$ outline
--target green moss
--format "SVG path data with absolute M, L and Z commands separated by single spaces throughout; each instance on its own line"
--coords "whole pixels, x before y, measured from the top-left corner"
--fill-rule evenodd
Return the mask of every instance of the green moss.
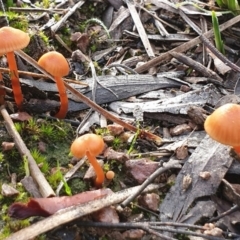
M 8 209 L 10 205 L 14 202 L 26 202 L 30 199 L 28 194 L 23 187 L 21 183 L 19 183 L 16 188 L 19 192 L 18 196 L 14 198 L 5 197 L 2 195 L 0 195 L 0 203 L 1 207 L 0 214 L 0 240 L 4 239 L 10 235 L 12 233 L 17 231 L 30 225 L 30 223 L 29 219 L 23 220 L 16 220 L 11 218 L 8 214 Z
M 41 0 L 43 1 L 38 1 L 34 4 L 38 7 L 45 8 L 49 8 L 51 3 L 51 1 L 49 0 Z
M 31 154 L 35 160 L 38 165 L 40 169 L 43 173 L 48 173 L 49 171 L 49 164 L 48 164 L 46 156 L 45 156 L 39 152 L 35 147 L 33 150 L 32 148 L 31 152 L 30 150 Z
M 114 150 L 118 150 L 121 146 L 123 144 L 122 140 L 118 137 L 115 137 L 113 141 L 112 146 Z
M 27 16 L 23 14 L 20 15 L 20 14 L 10 11 L 6 11 L 6 15 L 9 21 L 10 26 L 21 30 L 25 32 L 27 32 L 29 24 L 28 26 L 28 23 Z M 0 16 L 4 16 L 5 15 L 1 10 L 0 12 Z
M 49 38 L 43 31 L 39 31 L 41 32 L 38 32 L 38 34 L 45 44 L 46 42 L 46 45 L 49 45 Z
M 13 1 L 14 0 L 7 0 L 7 8 L 12 7 L 14 6 Z
M 109 134 L 109 130 L 106 128 L 96 128 L 95 131 L 97 135 L 105 136 Z
M 0 162 L 3 162 L 4 160 L 4 156 L 2 152 L 0 152 Z
M 72 191 L 73 196 L 75 194 L 76 194 L 89 190 L 88 184 L 86 182 L 82 181 L 78 178 L 74 178 L 76 179 L 73 179 L 68 182 L 70 187 L 71 187 Z
M 60 18 L 59 14 L 56 14 L 56 12 L 53 16 L 55 21 L 59 21 L 60 19 Z
M 50 1 L 48 0 L 42 0 L 42 4 L 44 8 L 49 8 L 50 6 Z
M 38 122 L 36 118 L 31 118 L 28 122 L 20 123 L 15 123 L 15 126 L 17 130 L 22 136 L 24 140 L 28 143 L 30 141 L 35 141 L 35 142 L 39 140 L 50 142 L 52 143 L 61 142 L 65 141 L 67 137 L 71 137 L 71 133 L 74 134 L 70 125 L 62 121 L 44 121 Z
M 48 180 L 53 189 L 56 189 L 58 185 L 61 181 L 62 177 L 61 173 L 59 169 L 56 170 L 56 171 L 51 174 L 48 178 Z

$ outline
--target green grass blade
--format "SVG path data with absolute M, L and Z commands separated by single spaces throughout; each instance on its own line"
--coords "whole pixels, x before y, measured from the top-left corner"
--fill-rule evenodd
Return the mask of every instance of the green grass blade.
M 212 11 L 212 20 L 214 35 L 216 48 L 222 53 L 224 54 L 225 53 L 224 51 L 223 42 L 221 38 L 221 34 L 219 28 L 218 18 L 217 17 L 215 11 Z
M 217 5 L 221 8 L 222 8 L 226 7 L 225 3 L 221 0 L 216 0 Z
M 236 0 L 228 0 L 228 9 L 233 11 L 234 12 L 238 10 L 239 8 L 238 4 Z

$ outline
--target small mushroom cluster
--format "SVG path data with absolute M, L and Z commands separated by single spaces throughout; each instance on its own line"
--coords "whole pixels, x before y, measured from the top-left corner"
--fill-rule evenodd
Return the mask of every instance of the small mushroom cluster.
M 99 136 L 95 134 L 85 134 L 78 138 L 74 140 L 74 141 L 71 146 L 70 150 L 73 156 L 77 158 L 81 158 L 85 156 L 86 155 L 89 161 L 92 165 L 95 171 L 96 175 L 95 186 L 97 187 L 101 187 L 104 181 L 104 173 L 102 168 L 98 162 L 97 163 L 96 156 L 97 156 L 103 151 L 104 147 L 104 143 L 103 139 Z
M 10 71 L 10 75 L 14 97 L 17 106 L 21 111 L 23 102 L 23 97 L 20 84 L 18 71 L 16 62 L 14 52 L 15 51 L 25 48 L 30 43 L 30 38 L 28 34 L 18 29 L 13 28 L 8 26 L 0 28 L 0 56 L 6 54 Z M 55 116 L 59 118 L 65 118 L 68 110 L 68 100 L 64 83 L 61 77 L 67 75 L 69 71 L 69 66 L 67 60 L 58 52 L 53 51 L 45 54 L 39 59 L 38 64 L 48 72 L 54 77 L 59 91 L 61 105 L 59 111 Z M 2 75 L 0 74 L 0 80 Z

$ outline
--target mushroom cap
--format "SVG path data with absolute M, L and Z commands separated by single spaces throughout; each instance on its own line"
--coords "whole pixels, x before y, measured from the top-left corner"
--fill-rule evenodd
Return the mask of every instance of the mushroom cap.
M 106 177 L 108 180 L 112 180 L 114 178 L 115 174 L 116 173 L 110 170 L 106 173 Z
M 22 31 L 21 30 L 6 26 L 7 27 L 4 27 L 0 28 L 0 55 L 6 54 L 6 53 L 10 52 L 24 48 L 29 44 L 30 38 L 28 34 Z
M 222 106 L 217 109 L 209 116 L 207 118 L 204 124 L 205 131 L 209 134 L 210 137 L 219 142 L 226 145 L 235 146 L 239 146 L 240 144 L 240 106 L 236 104 L 232 104 L 230 103 Z
M 103 150 L 104 148 L 104 142 L 101 136 L 95 134 L 91 134 L 85 134 L 74 140 L 71 146 L 70 150 L 73 156 L 77 158 L 82 158 L 86 153 L 86 151 L 89 151 L 91 155 L 96 156 L 100 154 Z
M 69 66 L 67 61 L 63 55 L 62 54 L 55 51 L 51 51 L 47 53 L 41 56 L 42 57 L 38 60 L 38 64 L 53 76 L 58 77 L 62 77 L 68 75 L 69 71 Z

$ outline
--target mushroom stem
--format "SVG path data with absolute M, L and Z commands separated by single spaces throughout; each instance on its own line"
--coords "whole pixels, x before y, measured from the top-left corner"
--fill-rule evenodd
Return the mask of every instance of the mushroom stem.
M 7 58 L 10 71 L 10 75 L 12 86 L 12 88 L 14 96 L 15 101 L 18 107 L 19 108 L 21 109 L 23 101 L 23 97 L 19 80 L 19 78 L 16 61 L 15 59 L 14 52 L 9 52 L 5 55 L 7 55 Z
M 60 108 L 58 112 L 59 113 L 56 113 L 55 117 L 63 119 L 66 115 L 68 110 L 68 99 L 65 86 L 63 80 L 59 77 L 56 76 L 55 79 L 58 88 L 60 99 L 60 104 L 61 102 Z
M 97 187 L 101 187 L 102 183 L 103 185 L 104 180 L 105 176 L 104 178 L 104 173 L 102 168 L 98 162 L 97 161 L 95 157 L 91 154 L 90 153 L 89 151 L 86 151 L 86 155 L 89 161 L 92 165 L 95 171 L 97 178 L 96 176 L 95 184 Z

